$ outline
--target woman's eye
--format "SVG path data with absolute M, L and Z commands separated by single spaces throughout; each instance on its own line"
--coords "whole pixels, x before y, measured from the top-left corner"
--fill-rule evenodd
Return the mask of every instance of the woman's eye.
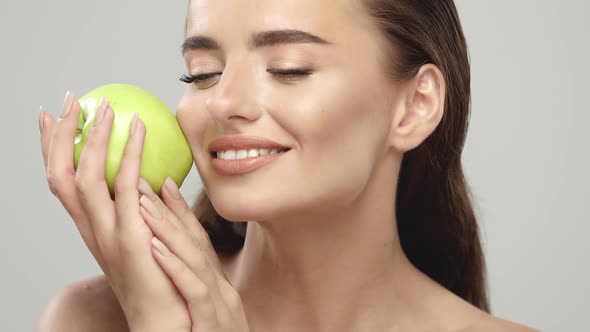
M 194 84 L 198 86 L 199 88 L 203 88 L 198 85 L 201 83 L 207 81 L 216 75 L 220 74 L 222 73 L 205 73 L 201 74 L 193 75 L 182 74 L 179 80 L 188 84 Z M 204 86 L 204 89 L 209 88 Z
M 288 82 L 287 83 L 295 81 L 311 75 L 313 71 L 310 69 L 303 68 L 299 69 L 279 70 L 268 69 L 267 72 L 271 73 L 271 74 L 280 80 Z
M 266 71 L 283 82 L 290 83 L 300 79 L 311 75 L 313 70 L 303 68 L 301 69 L 276 70 L 270 69 Z M 190 75 L 184 74 L 180 76 L 180 81 L 184 82 L 188 84 L 194 84 L 198 86 L 202 89 L 208 88 L 209 86 L 205 87 L 199 86 L 199 84 L 208 81 L 212 78 L 217 75 L 221 75 L 223 73 L 201 73 L 203 74 Z

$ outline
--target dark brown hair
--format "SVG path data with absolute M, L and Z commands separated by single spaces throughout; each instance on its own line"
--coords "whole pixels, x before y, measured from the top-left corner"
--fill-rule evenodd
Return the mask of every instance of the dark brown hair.
M 397 188 L 396 207 L 397 226 L 403 250 L 413 264 L 431 278 L 457 295 L 484 311 L 490 312 L 487 292 L 485 261 L 479 237 L 479 229 L 472 205 L 470 191 L 463 172 L 461 156 L 467 132 L 470 112 L 470 66 L 467 47 L 454 0 L 365 0 L 364 4 L 370 17 L 388 41 L 387 64 L 392 78 L 402 81 L 413 78 L 423 64 L 435 64 L 441 71 L 446 81 L 445 113 L 437 129 L 418 147 L 404 154 Z M 198 196 L 193 208 L 196 215 L 206 230 L 217 253 L 221 256 L 233 254 L 243 247 L 246 228 L 246 222 L 229 222 L 216 213 L 204 189 Z

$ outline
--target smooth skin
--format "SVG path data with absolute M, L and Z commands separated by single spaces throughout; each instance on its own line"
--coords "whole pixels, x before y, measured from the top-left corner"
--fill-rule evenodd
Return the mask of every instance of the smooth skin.
M 397 82 L 390 81 L 379 57 L 386 44 L 364 15 L 358 0 L 247 0 L 193 0 L 189 6 L 186 36 L 205 35 L 215 38 L 223 48 L 216 50 L 188 50 L 183 56 L 188 74 L 218 73 L 207 80 L 189 85 L 177 107 L 177 118 L 189 142 L 198 171 L 212 204 L 220 215 L 231 221 L 250 220 L 244 248 L 235 256 L 219 261 L 226 282 L 219 292 L 233 294 L 230 307 L 239 311 L 234 317 L 247 316 L 248 327 L 236 325 L 239 331 L 339 331 L 535 331 L 527 327 L 491 316 L 456 296 L 415 268 L 402 250 L 397 232 L 394 202 L 402 155 L 420 145 L 436 128 L 444 114 L 445 82 L 441 72 L 434 64 L 424 65 L 410 81 Z M 66 288 L 51 301 L 40 320 L 40 326 L 59 324 L 64 332 L 76 317 L 87 317 L 86 330 L 115 327 L 124 332 L 127 311 L 110 289 L 108 275 L 78 282 Z M 235 177 L 219 176 L 211 168 L 208 144 L 219 136 L 240 134 L 265 137 L 292 148 L 286 155 L 254 172 Z M 278 29 L 299 29 L 327 39 L 331 44 L 288 44 L 249 50 L 247 42 L 253 33 Z M 197 248 L 181 241 L 175 252 L 179 260 L 189 267 L 191 252 L 210 244 L 200 232 Z M 271 74 L 268 69 L 312 68 L 312 75 L 288 79 Z M 46 125 L 63 136 L 59 159 L 67 160 L 69 132 L 46 120 Z M 165 211 L 164 205 L 181 221 L 183 214 L 174 208 L 166 189 L 160 207 Z M 201 282 L 173 282 L 176 287 L 202 289 Z M 152 220 L 140 211 L 148 228 L 154 232 Z M 101 310 L 87 310 L 79 303 L 92 303 Z M 196 269 L 192 273 L 204 282 L 203 271 Z M 163 265 L 155 255 L 149 266 Z M 163 290 L 160 301 L 174 298 Z M 215 291 L 215 285 L 205 284 L 208 291 Z M 155 282 L 164 275 L 156 273 L 153 277 Z M 186 213 L 187 222 L 197 222 Z M 176 241 L 167 242 L 155 233 L 168 246 Z M 221 306 L 212 298 L 215 308 Z M 199 305 L 210 305 L 205 299 Z M 121 311 L 111 311 L 119 305 Z
M 61 117 L 56 121 L 46 112 L 41 113 L 41 144 L 50 190 L 60 201 L 73 219 L 85 242 L 104 273 L 114 296 L 110 296 L 121 309 L 117 322 L 122 322 L 132 331 L 176 331 L 180 332 L 231 331 L 249 331 L 239 296 L 229 284 L 204 230 L 180 194 L 173 180 L 167 179 L 162 200 L 153 192 L 149 184 L 140 177 L 140 165 L 146 125 L 135 114 L 130 130 L 130 136 L 115 184 L 115 201 L 111 199 L 104 173 L 107 144 L 115 115 L 104 98 L 99 108 L 96 122 L 90 133 L 76 170 L 74 171 L 72 153 L 75 133 L 81 106 L 72 94 L 67 93 Z M 102 323 L 81 319 L 89 314 L 73 315 L 89 307 L 80 307 L 63 319 L 63 309 L 58 305 L 48 317 L 43 317 L 38 327 L 40 331 L 72 331 L 81 328 L 86 331 L 102 327 Z M 79 326 L 81 320 L 92 326 Z M 109 327 L 114 319 L 106 318 Z M 121 311 L 126 319 L 120 319 Z

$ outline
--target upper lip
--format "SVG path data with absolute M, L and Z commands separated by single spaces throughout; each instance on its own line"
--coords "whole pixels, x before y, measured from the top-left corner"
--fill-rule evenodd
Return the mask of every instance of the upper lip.
M 285 146 L 271 140 L 262 137 L 239 135 L 234 135 L 232 136 L 223 136 L 212 141 L 209 145 L 209 152 L 213 153 L 214 152 L 232 150 L 266 149 L 278 149 L 276 150 L 290 149 L 290 147 Z

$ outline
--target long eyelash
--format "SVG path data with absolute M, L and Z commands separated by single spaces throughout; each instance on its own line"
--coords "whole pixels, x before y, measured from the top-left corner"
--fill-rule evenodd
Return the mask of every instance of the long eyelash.
M 188 84 L 196 82 L 206 80 L 218 74 L 216 73 L 204 73 L 206 74 L 192 75 L 182 74 L 179 80 Z
M 303 68 L 301 69 L 277 70 L 270 70 L 272 69 L 266 70 L 270 73 L 277 76 L 281 77 L 290 78 L 294 78 L 300 76 L 308 76 L 312 74 L 312 70 Z
M 294 79 L 301 76 L 308 76 L 312 74 L 312 70 L 303 68 L 303 69 L 276 70 L 270 69 L 266 71 L 274 75 L 283 78 L 290 79 Z M 203 73 L 205 74 L 192 75 L 182 74 L 179 80 L 186 83 L 190 84 L 192 83 L 204 81 L 212 77 L 222 73 Z

